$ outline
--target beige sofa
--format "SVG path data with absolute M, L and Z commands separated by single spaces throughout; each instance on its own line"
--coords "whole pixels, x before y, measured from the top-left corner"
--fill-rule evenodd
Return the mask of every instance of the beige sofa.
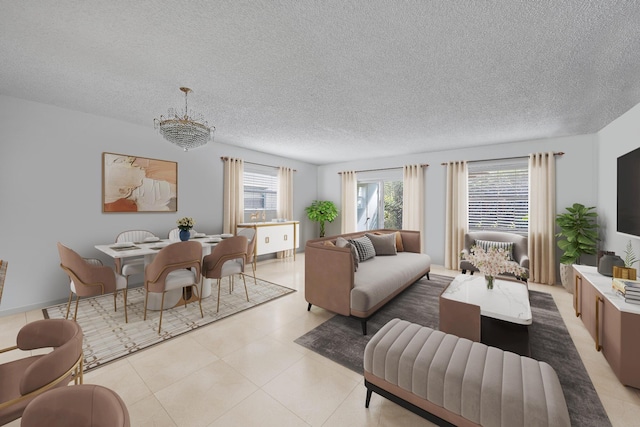
M 334 246 L 338 238 L 353 239 L 364 236 L 365 232 L 359 232 L 310 240 L 305 244 L 305 296 L 309 311 L 314 305 L 345 316 L 352 316 L 361 319 L 363 334 L 366 334 L 366 323 L 369 317 L 398 294 L 425 275 L 429 278 L 431 260 L 429 256 L 421 253 L 420 231 L 379 229 L 366 232 L 372 234 L 399 233 L 400 237 L 398 241 L 402 246 L 396 255 L 380 255 L 359 263 L 356 268 L 350 248 Z

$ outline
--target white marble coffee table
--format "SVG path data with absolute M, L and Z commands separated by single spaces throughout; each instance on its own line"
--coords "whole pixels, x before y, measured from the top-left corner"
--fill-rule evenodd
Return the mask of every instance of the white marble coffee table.
M 480 315 L 521 325 L 530 325 L 532 321 L 532 314 L 529 299 L 528 287 L 523 283 L 495 278 L 493 289 L 488 289 L 483 275 L 470 275 L 462 274 L 457 276 L 443 292 L 440 297 L 468 304 L 480 306 Z

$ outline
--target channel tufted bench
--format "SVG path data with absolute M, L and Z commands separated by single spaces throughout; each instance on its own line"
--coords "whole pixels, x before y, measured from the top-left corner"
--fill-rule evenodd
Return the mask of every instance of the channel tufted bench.
M 364 376 L 367 389 L 366 405 L 368 409 L 373 391 L 440 425 L 500 427 L 533 426 L 570 426 L 570 418 L 561 386 L 554 369 L 546 363 L 489 346 L 398 319 L 393 319 L 375 334 L 366 346 L 364 356 Z

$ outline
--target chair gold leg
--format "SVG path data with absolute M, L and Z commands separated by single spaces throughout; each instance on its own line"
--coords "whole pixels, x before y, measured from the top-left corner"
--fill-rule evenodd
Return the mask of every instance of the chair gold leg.
M 70 307 L 72 299 L 73 292 L 71 290 L 70 292 L 67 307 L 65 318 L 66 319 L 68 319 L 69 314 L 70 310 Z
M 117 312 L 117 292 L 119 291 L 115 290 L 113 294 L 114 300 L 114 312 Z
M 221 282 L 221 278 L 217 279 L 218 288 L 218 292 L 217 309 L 217 313 L 219 312 L 220 294 Z
M 203 313 L 202 304 L 202 294 L 203 296 L 202 289 L 203 291 L 202 285 L 202 281 L 201 280 L 200 288 L 198 291 L 199 305 L 202 319 L 204 317 Z M 197 286 L 195 283 L 194 286 L 196 289 L 197 291 Z
M 252 264 L 253 275 L 254 281 L 254 283 L 257 287 L 256 271 L 255 264 L 256 263 Z
M 147 307 L 148 297 L 149 292 L 145 290 L 145 296 L 144 309 L 144 313 L 143 320 L 146 320 L 147 311 Z
M 74 319 L 72 320 L 76 321 L 77 317 L 78 305 L 80 297 L 77 294 L 76 296 L 76 302 L 75 306 Z
M 165 292 L 162 293 L 161 306 L 160 315 L 158 332 L 160 335 L 161 331 L 161 327 L 163 314 L 163 306 L 164 302 Z
M 128 323 L 127 304 L 127 288 L 123 289 L 124 306 L 125 318 L 125 323 Z
M 247 288 L 246 281 L 244 273 L 242 273 L 242 277 L 243 279 L 244 285 L 246 296 L 247 302 L 249 302 L 249 300 Z

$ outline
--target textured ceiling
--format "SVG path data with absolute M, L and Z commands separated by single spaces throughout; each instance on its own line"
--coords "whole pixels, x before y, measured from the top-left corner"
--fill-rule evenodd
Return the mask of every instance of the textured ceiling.
M 541 1 L 316 0 L 188 1 L 0 0 L 0 94 L 41 102 L 152 127 L 154 118 L 184 104 L 180 86 L 190 86 L 189 107 L 205 116 L 216 128 L 216 141 L 317 164 L 596 132 L 640 101 L 640 4 L 636 1 L 573 0 Z

